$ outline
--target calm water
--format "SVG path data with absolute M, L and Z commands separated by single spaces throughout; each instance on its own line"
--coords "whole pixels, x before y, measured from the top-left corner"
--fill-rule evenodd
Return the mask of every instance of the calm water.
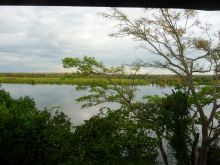
M 70 85 L 38 85 L 16 84 L 1 84 L 1 87 L 10 93 L 13 98 L 18 98 L 24 96 L 29 96 L 34 99 L 37 107 L 41 109 L 59 106 L 61 111 L 65 112 L 69 117 L 74 125 L 77 125 L 83 123 L 83 121 L 98 113 L 100 107 L 107 106 L 113 108 L 117 108 L 119 105 L 115 103 L 101 104 L 103 105 L 87 108 L 82 109 L 80 104 L 75 101 L 75 99 L 86 94 L 87 92 L 79 91 L 75 90 L 76 86 Z M 171 93 L 172 87 L 162 87 L 150 85 L 145 86 L 139 86 L 137 91 L 136 98 L 137 100 L 141 100 L 143 96 L 148 95 L 162 95 Z M 162 162 L 162 158 L 159 152 L 158 162 Z M 169 160 L 171 164 L 175 164 L 174 160 Z M 166 144 L 164 149 L 167 150 Z
M 63 112 L 65 112 L 69 117 L 73 123 L 73 124 L 77 125 L 83 123 L 83 121 L 98 113 L 100 107 L 105 106 L 107 106 L 113 108 L 117 108 L 118 106 L 119 105 L 113 103 L 103 104 L 102 105 L 89 108 L 86 108 L 82 109 L 80 104 L 75 101 L 75 99 L 86 94 L 86 92 L 78 91 L 76 91 L 75 86 L 71 85 L 37 85 L 17 84 L 1 84 L 2 88 L 4 88 L 7 92 L 8 90 L 13 98 L 18 98 L 22 96 L 29 96 L 35 100 L 36 104 L 36 106 L 40 109 L 44 109 L 45 107 L 50 108 L 50 107 L 59 106 Z M 137 95 L 136 95 L 138 100 L 139 100 L 145 95 L 162 95 L 165 93 L 171 93 L 171 87 L 166 87 L 162 88 L 157 86 L 149 85 L 145 86 L 139 86 L 138 88 Z

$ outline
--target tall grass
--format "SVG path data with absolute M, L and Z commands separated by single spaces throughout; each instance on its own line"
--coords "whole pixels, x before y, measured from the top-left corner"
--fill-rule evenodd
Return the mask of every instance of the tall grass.
M 12 83 L 33 84 L 64 84 L 83 85 L 109 85 L 108 81 L 96 75 L 84 75 L 76 73 L 0 73 L 0 83 Z M 136 84 L 141 85 L 155 84 L 165 86 L 180 85 L 181 81 L 180 80 L 177 76 L 171 75 L 137 75 Z M 194 76 L 194 80 L 197 84 L 201 85 L 202 84 L 204 85 L 211 84 L 212 80 L 212 76 L 207 76 L 201 75 L 203 76 Z M 131 83 L 132 79 L 132 75 L 123 75 L 118 79 L 113 79 L 113 81 L 117 84 L 129 85 Z

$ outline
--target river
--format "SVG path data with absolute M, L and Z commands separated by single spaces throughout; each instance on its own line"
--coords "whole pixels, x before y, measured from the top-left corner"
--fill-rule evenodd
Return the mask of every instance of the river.
M 116 108 L 119 106 L 115 103 L 108 103 L 93 107 L 87 108 L 82 109 L 80 104 L 75 101 L 75 99 L 86 94 L 86 92 L 84 91 L 78 91 L 76 90 L 76 86 L 72 85 L 38 85 L 18 84 L 1 84 L 1 87 L 10 93 L 13 98 L 17 98 L 25 96 L 29 96 L 35 100 L 36 105 L 38 109 L 41 109 L 55 107 L 60 107 L 60 110 L 67 114 L 73 124 L 76 125 L 83 123 L 83 121 L 88 119 L 99 112 L 100 107 L 107 106 L 112 108 Z M 162 95 L 165 93 L 171 93 L 171 91 L 172 87 L 161 87 L 153 85 L 147 85 L 145 86 L 138 86 L 137 90 L 136 97 L 137 100 L 141 100 L 143 96 L 148 95 Z

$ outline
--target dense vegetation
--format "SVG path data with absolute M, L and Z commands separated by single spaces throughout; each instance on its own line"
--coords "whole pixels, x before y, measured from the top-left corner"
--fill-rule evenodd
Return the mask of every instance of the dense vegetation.
M 73 128 L 68 118 L 64 113 L 56 111 L 56 112 L 45 110 L 41 111 L 35 108 L 35 103 L 32 98 L 26 97 L 15 99 L 11 98 L 10 94 L 1 89 L 0 92 L 0 144 L 1 148 L 0 155 L 0 160 L 6 164 L 113 164 L 119 163 L 142 164 L 145 162 L 149 162 L 146 164 L 155 164 L 157 159 L 157 143 L 154 137 L 145 136 L 145 128 L 140 127 L 139 124 L 130 119 L 126 109 L 122 108 L 116 111 L 108 110 L 93 117 L 81 125 Z
M 62 60 L 64 67 L 77 69 L 78 72 L 86 75 L 91 74 L 98 75 L 107 81 L 111 85 L 92 86 L 84 85 L 80 85 L 75 89 L 79 90 L 88 91 L 86 95 L 78 98 L 77 101 L 82 102 L 82 107 L 88 107 L 107 102 L 119 103 L 121 107 L 118 114 L 119 116 L 123 114 L 123 121 L 131 124 L 137 124 L 137 130 L 142 130 L 145 138 L 154 137 L 153 139 L 155 146 L 159 150 L 164 163 L 164 164 L 168 165 L 171 159 L 174 159 L 178 165 L 187 164 L 192 164 L 199 159 L 197 159 L 197 152 L 202 149 L 198 146 L 201 123 L 201 119 L 197 115 L 198 113 L 195 108 L 195 100 L 184 83 L 175 90 L 173 90 L 173 93 L 164 97 L 154 96 L 145 96 L 146 101 L 139 102 L 135 100 L 137 85 L 135 82 L 136 78 L 135 74 L 131 77 L 131 81 L 129 85 L 124 85 L 123 83 L 116 83 L 112 80 L 117 78 L 119 82 L 123 79 L 121 75 L 125 74 L 123 66 L 117 67 L 107 67 L 101 62 L 97 61 L 92 57 L 85 56 L 83 59 L 66 57 Z M 211 104 L 212 100 L 210 96 L 212 92 L 211 84 L 206 86 L 197 86 L 197 98 L 199 102 L 203 107 Z M 143 65 L 138 62 L 131 65 L 130 70 L 137 74 Z M 209 136 L 212 136 L 211 131 L 216 130 L 214 121 L 210 130 Z M 217 112 L 213 119 L 214 120 L 219 121 L 220 117 Z M 216 148 L 212 148 L 210 144 L 207 151 L 207 156 L 209 153 L 209 149 L 214 149 L 216 154 Z M 218 161 L 214 157 L 213 161 Z
M 1 163 L 6 164 L 22 164 L 26 165 L 33 164 L 39 165 L 40 164 L 71 164 L 72 161 L 71 156 L 73 149 L 73 134 L 71 131 L 71 124 L 69 120 L 65 114 L 61 112 L 53 112 L 51 113 L 47 110 L 40 111 L 36 109 L 34 100 L 28 97 L 16 99 L 11 98 L 10 94 L 1 89 L 0 92 L 0 158 Z
M 108 112 L 104 115 L 103 113 L 93 117 L 80 126 L 73 127 L 66 115 L 62 112 L 45 110 L 41 111 L 35 108 L 35 103 L 32 98 L 26 97 L 15 99 L 11 98 L 10 94 L 1 89 L 0 92 L 0 144 L 1 148 L 0 155 L 0 162 L 6 164 L 37 164 L 35 165 L 44 164 L 50 165 L 59 164 L 100 164 L 125 163 L 130 163 L 141 162 L 146 161 L 153 165 L 156 161 L 157 153 L 155 146 L 155 143 L 152 138 L 144 136 L 143 132 L 137 130 L 138 125 L 126 119 L 123 115 L 123 111 Z
M 40 110 L 36 109 L 34 100 L 26 96 L 18 99 L 13 99 L 8 92 L 1 89 L 0 92 L 0 144 L 1 148 L 0 155 L 0 161 L 6 165 L 11 164 L 15 165 L 24 164 L 70 165 L 75 164 L 136 164 L 158 164 L 162 158 L 158 158 L 158 150 L 161 146 L 160 138 L 166 138 L 168 141 L 167 148 L 170 153 L 170 159 L 175 158 L 179 164 L 190 164 L 190 133 L 191 129 L 189 128 L 191 120 L 188 111 L 188 104 L 185 98 L 185 94 L 179 91 L 161 98 L 152 96 L 147 104 L 140 103 L 136 103 L 131 112 L 124 106 L 115 111 L 109 109 L 102 109 L 99 114 L 94 116 L 81 125 L 77 126 L 73 126 L 65 114 L 59 111 L 47 110 Z M 219 163 L 219 159 L 220 154 L 218 145 L 214 144 L 209 148 L 208 163 L 213 164 Z M 163 137 L 154 136 L 153 130 Z M 181 104 L 178 103 L 181 99 Z
M 219 67 L 220 57 L 220 33 L 214 30 L 212 24 L 206 22 L 199 16 L 197 11 L 185 9 L 186 10 L 168 9 L 143 9 L 142 14 L 135 17 L 131 16 L 124 11 L 116 8 L 114 8 L 107 12 L 101 13 L 102 16 L 107 19 L 116 21 L 114 27 L 110 36 L 116 38 L 126 37 L 133 38 L 136 42 L 140 44 L 140 47 L 146 50 L 146 54 L 157 56 L 160 60 L 145 61 L 146 67 L 151 67 L 169 70 L 177 76 L 185 87 L 187 91 L 186 94 L 193 99 L 191 99 L 193 106 L 191 106 L 190 111 L 193 121 L 191 125 L 193 141 L 192 146 L 192 153 L 193 160 L 190 164 L 199 165 L 207 165 L 208 151 L 213 142 L 217 140 L 220 135 L 219 114 L 219 110 L 220 106 L 219 101 L 220 97 L 219 92 L 219 87 L 220 83 L 219 78 L 220 71 Z M 212 81 L 204 88 L 198 86 L 195 80 L 197 74 L 203 74 L 208 73 L 212 75 Z M 169 163 L 164 159 L 165 164 Z M 77 63 L 72 63 L 73 67 Z M 198 125 L 202 129 L 198 130 Z
M 109 110 L 107 112 L 98 114 L 87 121 L 82 125 L 76 127 L 75 134 L 76 141 L 79 142 L 75 144 L 74 148 L 77 154 L 76 156 L 78 161 L 83 164 L 120 164 L 118 163 L 127 164 L 156 164 L 158 155 L 157 150 L 155 138 L 147 136 L 146 135 L 143 128 L 139 127 L 138 123 L 136 123 L 129 119 L 124 109 L 120 109 L 116 111 Z
M 62 84 L 83 85 L 98 85 L 109 84 L 109 82 L 99 76 L 93 74 L 87 75 L 82 74 L 78 73 L 1 73 L 0 76 L 0 83 L 11 83 L 32 84 Z M 165 86 L 168 85 L 170 86 L 179 84 L 182 82 L 181 81 L 177 76 L 173 75 L 142 75 L 140 74 L 136 76 L 136 83 L 140 85 L 146 85 L 153 84 Z M 194 80 L 197 84 L 204 85 L 210 84 L 212 81 L 212 76 L 206 75 L 199 75 L 194 77 Z M 127 85 L 131 79 L 133 75 L 132 74 L 128 75 L 121 75 L 122 81 L 124 85 Z M 119 83 L 117 79 L 113 80 L 117 83 Z

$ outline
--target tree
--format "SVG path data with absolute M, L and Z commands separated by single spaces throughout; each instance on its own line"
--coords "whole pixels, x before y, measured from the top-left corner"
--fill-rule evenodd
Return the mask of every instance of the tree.
M 184 153 L 181 158 L 177 156 L 183 153 L 179 151 L 183 149 L 182 146 L 175 148 L 173 144 L 172 148 L 176 151 L 175 157 L 181 162 L 181 160 L 186 162 L 189 161 L 188 156 L 187 148 L 186 150 L 189 130 L 187 130 L 190 124 L 186 124 L 189 119 L 188 110 L 189 106 L 188 105 L 187 98 L 183 92 L 178 92 L 170 96 L 166 96 L 167 98 L 161 98 L 157 96 L 153 96 L 148 97 L 147 104 L 138 102 L 135 98 L 137 82 L 136 79 L 136 75 L 140 68 L 145 65 L 140 61 L 133 63 L 130 67 L 135 71 L 130 84 L 126 84 L 126 85 L 121 82 L 121 77 L 125 77 L 124 68 L 123 66 L 119 67 L 114 67 L 108 68 L 103 64 L 90 57 L 85 57 L 81 60 L 78 58 L 68 58 L 70 57 L 63 59 L 63 63 L 64 67 L 68 67 L 72 68 L 77 69 L 77 71 L 83 74 L 97 74 L 102 77 L 110 83 L 106 85 L 93 86 L 89 86 L 85 85 L 76 87 L 79 90 L 88 90 L 89 94 L 88 94 L 77 99 L 77 101 L 84 102 L 83 107 L 97 105 L 106 102 L 115 102 L 119 103 L 121 107 L 120 109 L 125 109 L 127 119 L 129 119 L 131 123 L 136 123 L 138 120 L 138 128 L 136 129 L 141 129 L 145 130 L 144 136 L 149 137 L 149 132 L 153 133 L 156 139 L 158 147 L 160 151 L 165 164 L 168 164 L 168 160 L 167 155 L 164 149 L 163 142 L 164 139 L 169 140 L 174 143 L 178 140 L 183 140 L 181 144 L 185 147 Z M 166 138 L 168 133 L 175 134 L 171 136 L 173 139 Z M 167 118 L 172 116 L 173 116 L 170 123 L 167 122 Z M 177 132 L 183 134 L 178 138 Z M 178 104 L 179 100 L 181 100 L 183 104 Z M 179 131 L 180 127 L 185 129 Z M 174 120 L 177 123 L 173 123 Z M 173 125 L 178 123 L 179 125 Z M 115 81 L 117 77 L 117 82 Z M 118 115 L 121 113 L 117 113 Z
M 0 149 L 1 147 L 0 156 L 0 162 L 6 165 L 15 164 L 22 164 L 27 165 L 31 164 L 35 165 L 44 164 L 52 165 L 57 164 L 72 164 L 73 146 L 74 143 L 73 138 L 73 133 L 71 130 L 71 122 L 64 113 L 56 111 L 55 113 L 49 112 L 49 110 L 45 110 L 39 111 L 35 106 L 34 100 L 29 97 L 23 97 L 16 99 L 11 98 L 10 94 L 5 91 L 1 89 L 0 92 Z
M 139 123 L 139 125 L 148 129 L 152 130 L 156 137 L 158 146 L 160 150 L 164 163 L 165 164 L 169 164 L 168 157 L 168 150 L 164 151 L 163 142 L 168 142 L 167 149 L 169 144 L 171 148 L 171 153 L 176 160 L 176 164 L 190 164 L 190 157 L 191 137 L 191 116 L 189 112 L 189 105 L 186 92 L 183 90 L 178 89 L 171 94 L 170 95 L 166 94 L 166 95 L 162 97 L 157 96 L 145 96 L 147 99 L 147 103 L 141 103 L 134 111 L 130 112 L 135 114 L 134 116 Z
M 126 105 L 131 110 L 133 104 L 135 95 L 136 87 L 138 83 L 136 76 L 141 67 L 145 66 L 142 61 L 137 61 L 132 64 L 128 66 L 131 73 L 132 71 L 132 76 L 125 85 L 121 78 L 129 76 L 125 74 L 125 64 L 118 67 L 106 67 L 103 63 L 99 62 L 92 57 L 85 56 L 83 59 L 67 57 L 62 60 L 64 68 L 72 68 L 77 69 L 77 71 L 81 73 L 86 75 L 91 74 L 100 76 L 100 78 L 104 78 L 107 82 L 107 84 L 98 84 L 100 85 L 95 84 L 94 86 L 82 85 L 77 87 L 78 90 L 87 90 L 92 94 L 78 98 L 77 101 L 86 103 L 82 106 L 84 107 L 96 105 L 106 102 L 116 102 L 122 105 Z
M 176 159 L 178 165 L 184 165 L 191 164 L 190 160 L 191 136 L 191 130 L 190 125 L 192 120 L 190 113 L 190 106 L 188 101 L 188 97 L 185 91 L 178 90 L 177 91 L 172 93 L 173 94 L 167 95 L 162 99 L 162 103 L 161 107 L 163 110 L 162 116 L 163 116 L 164 125 L 165 125 L 167 129 L 166 128 L 168 138 L 168 142 L 174 150 L 173 154 Z
M 160 9 L 145 9 L 145 16 L 132 20 L 123 12 L 117 9 L 112 9 L 111 13 L 101 13 L 105 18 L 114 19 L 118 21 L 115 32 L 110 35 L 114 37 L 122 37 L 131 36 L 137 40 L 145 43 L 146 44 L 141 46 L 146 49 L 151 53 L 160 56 L 163 60 L 159 61 L 155 61 L 149 64 L 150 67 L 165 68 L 171 71 L 181 78 L 183 83 L 188 89 L 188 94 L 192 96 L 192 100 L 194 105 L 192 109 L 193 117 L 195 121 L 198 119 L 197 123 L 192 125 L 194 132 L 194 145 L 193 149 L 195 164 L 206 165 L 208 148 L 220 134 L 220 125 L 214 121 L 219 120 L 216 116 L 220 106 L 217 101 L 219 97 L 219 78 L 218 74 L 219 70 L 219 59 L 220 51 L 218 41 L 218 36 L 216 35 L 211 36 L 210 31 L 211 25 L 207 24 L 203 25 L 199 19 L 196 11 L 192 10 Z M 213 80 L 211 85 L 207 88 L 203 89 L 195 85 L 193 81 L 194 75 L 197 73 L 205 73 L 213 71 Z M 204 107 L 209 104 L 213 106 L 210 108 L 209 113 L 205 113 Z M 200 125 L 202 130 L 201 133 L 195 129 L 196 125 Z M 198 133 L 201 140 L 201 147 L 198 143 Z M 196 51 L 196 55 L 193 55 L 192 51 Z M 203 92 L 203 96 L 199 95 Z
M 145 135 L 144 130 L 139 127 L 137 123 L 135 123 L 126 116 L 127 109 L 121 108 L 113 112 L 111 109 L 107 109 L 107 111 L 102 111 L 88 120 L 84 124 L 75 127 L 74 137 L 76 142 L 74 146 L 75 153 L 74 157 L 76 158 L 75 161 L 76 164 L 120 164 L 118 163 L 127 164 L 141 164 L 146 161 L 148 165 L 156 164 L 156 159 L 157 155 L 156 144 L 155 138 L 151 137 Z
M 110 83 L 105 85 L 86 86 L 88 85 L 77 86 L 77 90 L 86 90 L 90 93 L 88 95 L 77 98 L 76 100 L 84 103 L 82 107 L 92 106 L 104 103 L 105 102 L 112 102 L 119 103 L 121 107 L 127 109 L 127 114 L 129 118 L 134 118 L 130 116 L 137 115 L 138 114 L 134 114 L 135 109 L 139 109 L 142 108 L 138 106 L 142 105 L 134 101 L 136 89 L 137 84 L 136 75 L 140 69 L 140 68 L 145 66 L 142 61 L 138 61 L 133 63 L 130 67 L 131 71 L 133 71 L 133 75 L 130 84 L 124 85 L 120 78 L 126 76 L 125 71 L 125 66 L 115 67 L 110 67 L 110 68 L 106 66 L 102 63 L 95 60 L 95 58 L 86 56 L 81 60 L 78 58 L 73 58 L 67 57 L 62 60 L 64 68 L 73 68 L 77 70 L 77 72 L 84 74 L 94 74 L 98 75 L 103 78 Z M 165 163 L 168 164 L 168 159 L 163 147 L 162 141 L 163 131 L 159 131 L 159 127 L 156 123 L 156 129 L 152 129 L 155 131 L 158 139 L 158 145 L 162 155 Z M 155 121 L 157 122 L 159 120 L 155 120 L 153 123 L 143 123 L 148 126 L 140 126 L 146 130 L 153 130 L 150 128 L 155 125 Z M 148 134 L 144 135 L 148 137 Z

